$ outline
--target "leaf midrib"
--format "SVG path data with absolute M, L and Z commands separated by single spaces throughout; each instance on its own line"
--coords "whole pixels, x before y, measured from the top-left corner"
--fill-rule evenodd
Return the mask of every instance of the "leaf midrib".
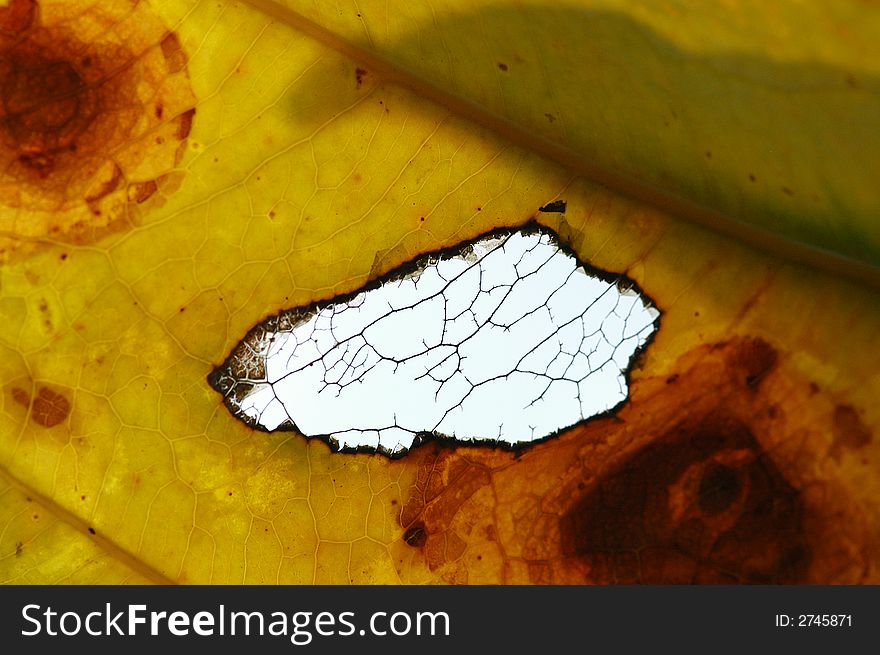
M 785 237 L 780 234 L 706 206 L 630 175 L 598 165 L 583 155 L 558 142 L 542 136 L 507 118 L 494 113 L 477 103 L 448 91 L 375 52 L 351 42 L 293 10 L 270 0 L 241 0 L 245 4 L 357 62 L 385 81 L 405 88 L 463 118 L 492 131 L 517 146 L 534 152 L 570 170 L 584 179 L 607 188 L 620 195 L 652 207 L 672 216 L 707 228 L 783 260 L 808 266 L 880 290 L 880 267 L 830 250 Z
M 14 476 L 4 467 L 0 465 L 0 479 L 30 499 L 48 512 L 51 516 L 72 528 L 92 542 L 116 561 L 126 566 L 134 572 L 153 583 L 163 585 L 177 584 L 175 582 L 134 554 L 113 541 L 99 534 L 93 534 L 89 529 L 89 524 L 80 517 L 44 495 Z

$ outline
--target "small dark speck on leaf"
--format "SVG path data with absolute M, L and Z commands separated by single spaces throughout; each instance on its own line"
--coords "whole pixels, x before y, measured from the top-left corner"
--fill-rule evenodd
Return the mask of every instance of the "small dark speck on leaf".
M 545 113 L 545 117 L 547 118 L 549 122 L 553 123 L 556 119 L 554 115 L 550 113 Z
M 508 68 L 507 64 L 498 61 L 497 66 L 501 71 L 507 72 Z
M 565 200 L 556 200 L 548 204 L 539 208 L 539 211 L 545 213 L 565 213 L 567 204 Z
M 93 527 L 89 527 L 88 530 L 90 534 L 95 535 L 96 533 L 95 529 Z
M 787 195 L 791 196 L 793 195 L 793 191 L 787 187 L 782 187 L 781 190 Z
M 364 76 L 367 75 L 368 71 L 362 68 L 356 68 L 355 72 L 356 80 L 357 85 L 359 86 L 362 84 Z
M 755 182 L 756 180 L 756 176 L 753 174 L 749 174 L 749 179 L 751 182 Z

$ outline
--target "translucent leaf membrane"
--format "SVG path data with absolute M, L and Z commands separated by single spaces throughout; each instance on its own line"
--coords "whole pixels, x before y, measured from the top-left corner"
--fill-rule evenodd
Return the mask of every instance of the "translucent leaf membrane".
M 509 447 L 541 440 L 582 421 L 612 410 L 628 398 L 626 371 L 657 328 L 659 312 L 627 279 L 590 270 L 560 244 L 553 232 L 532 224 L 519 231 L 496 231 L 442 253 L 423 256 L 355 294 L 273 316 L 258 325 L 211 376 L 211 385 L 224 394 L 230 411 L 248 424 L 268 431 L 294 429 L 309 437 L 326 437 L 334 448 L 401 455 L 430 435 L 468 442 L 493 443 Z

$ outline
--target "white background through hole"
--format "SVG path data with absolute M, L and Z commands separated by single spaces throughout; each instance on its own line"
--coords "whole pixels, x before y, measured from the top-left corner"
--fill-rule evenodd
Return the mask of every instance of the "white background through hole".
M 628 394 L 624 373 L 635 353 L 656 329 L 659 312 L 646 298 L 620 284 L 593 277 L 572 256 L 559 248 L 553 234 L 534 229 L 485 237 L 452 256 L 432 259 L 422 271 L 355 295 L 350 301 L 326 306 L 278 331 L 272 327 L 285 323 L 275 316 L 265 322 L 266 333 L 247 350 L 264 362 L 265 378 L 247 381 L 253 390 L 233 402 L 233 409 L 269 431 L 293 422 L 305 436 L 326 436 L 337 446 L 399 454 L 411 447 L 418 432 L 432 432 L 461 441 L 497 441 L 512 445 L 537 440 L 618 405 Z M 231 380 L 230 389 L 244 380 Z

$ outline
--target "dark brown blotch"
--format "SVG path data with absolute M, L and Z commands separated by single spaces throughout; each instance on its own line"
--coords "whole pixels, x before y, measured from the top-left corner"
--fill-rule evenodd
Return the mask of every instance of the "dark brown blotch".
M 36 16 L 37 3 L 36 0 L 18 0 L 10 3 L 8 6 L 0 7 L 0 32 L 9 35 L 16 35 L 30 28 L 33 23 Z
M 872 442 L 872 432 L 863 422 L 857 410 L 850 405 L 840 404 L 835 407 L 832 420 L 833 442 L 829 452 L 834 459 L 839 462 L 845 450 L 854 450 L 862 448 Z
M 408 527 L 404 533 L 403 539 L 406 544 L 415 548 L 421 548 L 426 544 L 428 537 L 426 527 L 423 521 L 417 521 Z
M 713 516 L 729 508 L 739 497 L 742 492 L 743 484 L 738 470 L 727 465 L 715 462 L 711 462 L 705 466 L 700 481 L 698 491 L 698 502 L 700 510 L 707 516 Z
M 175 32 L 168 32 L 160 43 L 160 48 L 167 63 L 169 73 L 176 73 L 186 69 L 188 61 L 185 51 L 183 49 L 178 36 Z
M 63 395 L 46 387 L 40 387 L 35 398 L 33 400 L 31 411 L 31 417 L 34 422 L 43 427 L 50 428 L 55 426 L 67 419 L 71 409 L 70 401 Z
M 730 365 L 736 368 L 742 377 L 742 381 L 750 388 L 757 388 L 776 366 L 778 359 L 778 352 L 772 345 L 760 338 L 744 339 L 736 344 L 735 350 L 731 354 L 729 358 Z
M 150 180 L 145 182 L 137 183 L 132 184 L 129 189 L 129 199 L 138 204 L 144 203 L 158 191 L 158 183 L 154 180 Z
M 593 484 L 560 520 L 563 552 L 567 557 L 578 558 L 587 563 L 591 582 L 634 582 L 654 584 L 731 583 L 791 583 L 804 581 L 811 558 L 803 525 L 804 505 L 800 495 L 786 480 L 743 423 L 721 416 L 708 416 L 696 424 L 682 425 L 633 453 Z
M 190 134 L 194 117 L 196 110 L 192 108 L 180 114 L 178 128 L 177 137 L 180 141 L 186 139 Z

